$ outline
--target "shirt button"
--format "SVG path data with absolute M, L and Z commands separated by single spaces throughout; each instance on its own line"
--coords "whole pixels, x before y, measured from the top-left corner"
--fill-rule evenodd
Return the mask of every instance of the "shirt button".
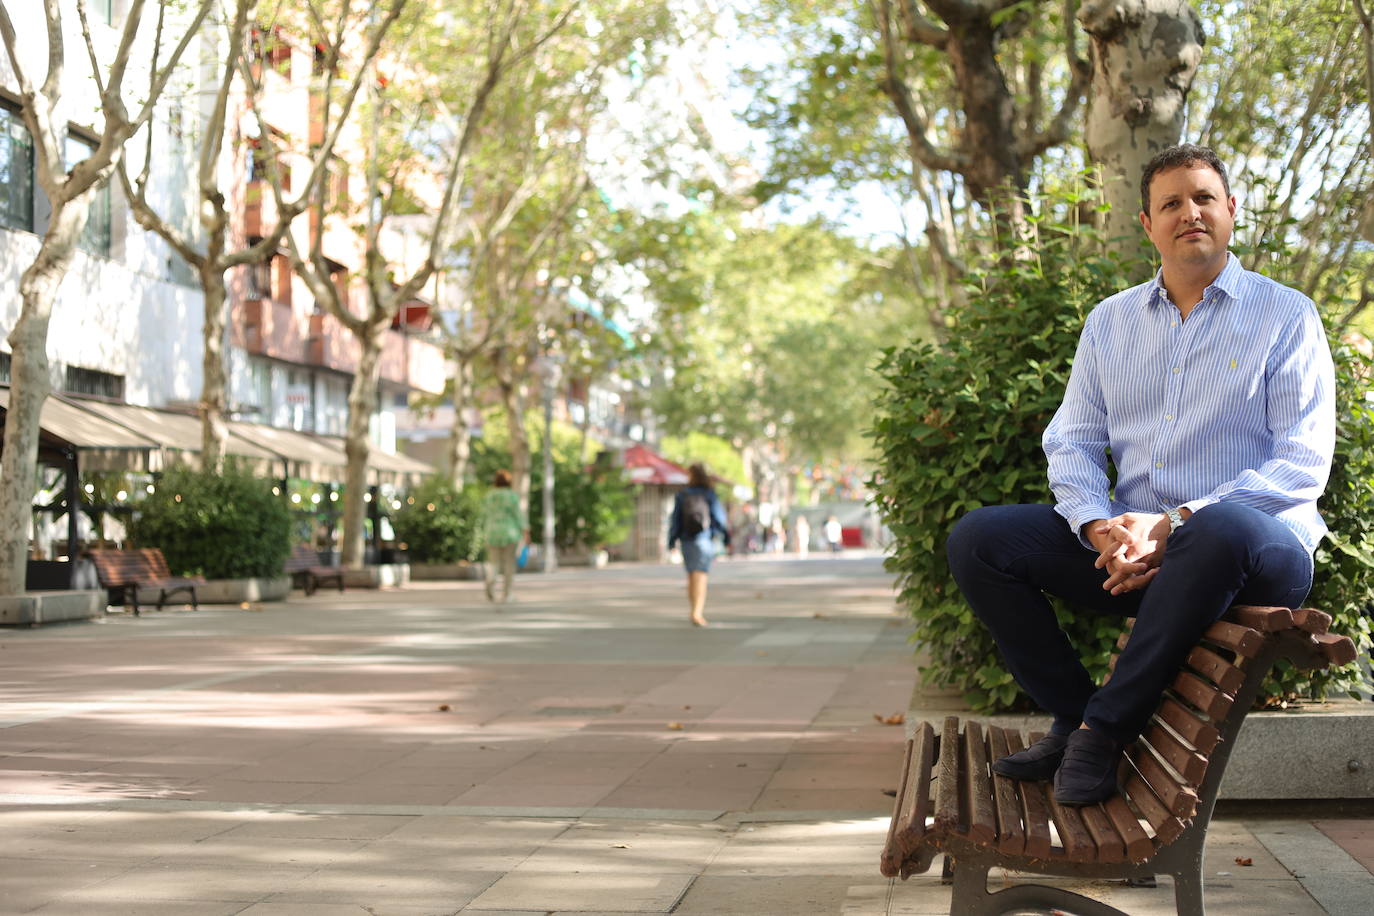
M 1167 414 L 1164 419 L 1167 421 L 1171 421 L 1174 419 L 1174 415 L 1170 414 Z
M 1173 374 L 1178 374 L 1182 371 L 1180 367 L 1175 367 L 1171 370 Z
M 1171 322 L 1171 327 L 1177 327 L 1178 323 L 1176 320 Z
M 1154 466 L 1158 469 L 1162 469 L 1164 465 L 1163 464 L 1162 462 L 1156 462 Z

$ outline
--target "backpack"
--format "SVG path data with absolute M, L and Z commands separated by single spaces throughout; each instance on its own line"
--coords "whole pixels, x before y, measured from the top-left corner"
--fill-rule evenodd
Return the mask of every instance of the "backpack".
M 708 531 L 711 526 L 711 513 L 709 501 L 705 493 L 698 491 L 689 490 L 684 492 L 680 510 L 681 529 L 684 537 L 694 537 L 704 531 Z

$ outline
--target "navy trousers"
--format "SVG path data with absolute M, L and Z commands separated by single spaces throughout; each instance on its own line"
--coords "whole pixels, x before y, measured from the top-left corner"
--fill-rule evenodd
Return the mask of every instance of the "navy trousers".
M 946 543 L 951 572 L 972 609 L 990 631 L 1011 673 L 1035 702 L 1054 716 L 1053 733 L 1067 734 L 1083 723 L 1123 744 L 1135 739 L 1145 726 L 1164 689 L 1201 633 L 1234 603 L 1298 608 L 1312 587 L 1313 558 L 1293 532 L 1280 521 L 1258 510 L 1222 502 L 1200 509 L 1169 537 L 1159 572 L 1145 588 L 1114 597 L 1102 588 L 1108 572 L 1093 566 L 1098 553 L 1084 547 L 1052 505 L 989 506 L 972 511 L 958 522 Z M 1106 686 L 1096 687 L 1055 617 L 1045 592 L 1095 613 L 1137 617 L 1131 637 Z

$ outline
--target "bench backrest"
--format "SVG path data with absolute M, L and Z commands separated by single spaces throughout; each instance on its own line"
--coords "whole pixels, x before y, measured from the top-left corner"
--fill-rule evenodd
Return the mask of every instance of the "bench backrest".
M 100 549 L 88 551 L 88 555 L 95 566 L 100 584 L 106 587 L 122 586 L 164 580 L 172 578 L 168 565 L 160 548 L 135 548 L 126 550 Z
M 1194 816 L 1210 817 L 1226 762 L 1247 712 L 1256 700 L 1268 670 L 1278 658 L 1287 658 L 1300 668 L 1311 669 L 1346 664 L 1356 657 L 1352 640 L 1328 633 L 1331 616 L 1318 610 L 1237 606 L 1207 629 L 1168 688 L 1149 724 L 1128 752 L 1122 786 L 1125 797 L 1154 830 L 1157 842 L 1167 843 L 1179 836 Z M 1117 642 L 1123 649 L 1130 636 L 1129 628 Z
M 321 562 L 317 551 L 304 544 L 297 544 L 293 546 L 291 554 L 285 560 L 283 570 L 288 573 L 299 572 L 326 565 Z

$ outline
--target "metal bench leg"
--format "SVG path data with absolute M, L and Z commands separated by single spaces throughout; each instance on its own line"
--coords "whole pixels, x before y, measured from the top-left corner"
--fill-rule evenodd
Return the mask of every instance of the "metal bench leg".
M 950 912 L 956 916 L 1001 916 L 1012 913 L 1070 913 L 1076 916 L 1128 916 L 1123 911 L 1091 898 L 1057 887 L 1034 884 L 1018 884 L 990 894 L 987 887 L 989 865 L 979 862 L 970 862 L 967 858 L 954 866 L 952 899 Z
M 1203 898 L 1203 880 L 1200 868 L 1174 874 L 1176 909 L 1178 916 L 1204 916 L 1205 912 Z

